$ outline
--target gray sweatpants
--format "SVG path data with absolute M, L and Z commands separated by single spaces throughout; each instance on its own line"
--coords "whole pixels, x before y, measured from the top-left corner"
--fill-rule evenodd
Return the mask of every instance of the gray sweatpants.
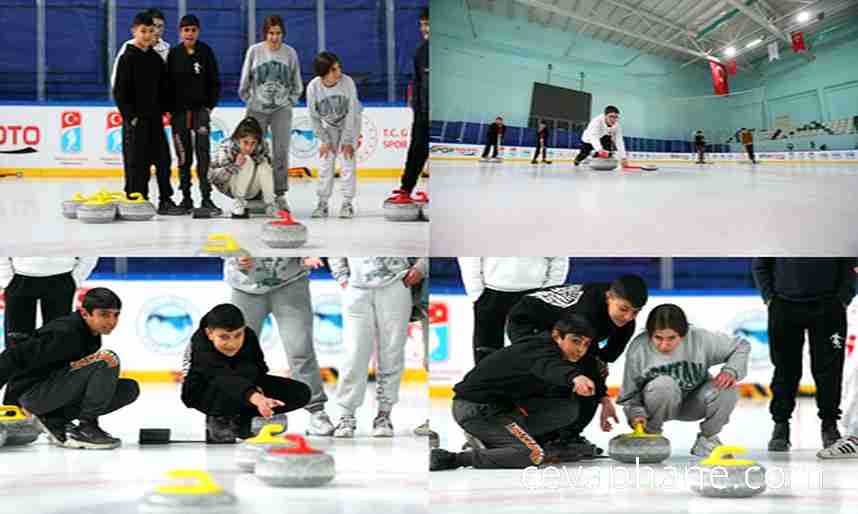
M 738 398 L 737 388 L 722 390 L 717 389 L 711 379 L 683 397 L 680 387 L 672 377 L 662 375 L 651 380 L 644 386 L 643 395 L 644 404 L 647 412 L 647 431 L 660 433 L 664 422 L 669 420 L 692 421 L 703 420 L 700 424 L 701 433 L 707 437 L 718 434 L 729 421 L 730 416 L 736 405 Z M 625 416 L 630 417 L 628 407 Z
M 320 203 L 327 203 L 332 194 L 335 174 L 336 157 L 340 156 L 342 165 L 341 178 L 341 191 L 344 201 L 350 202 L 355 197 L 356 189 L 356 162 L 354 158 L 348 159 L 340 153 L 342 130 L 333 127 L 323 128 L 333 148 L 322 161 L 319 171 L 319 183 L 317 192 Z M 357 151 L 357 144 L 355 144 L 355 158 Z
M 232 289 L 232 302 L 244 312 L 247 325 L 259 335 L 264 320 L 270 312 L 274 317 L 293 378 L 307 385 L 310 389 L 311 397 L 306 409 L 311 412 L 322 410 L 327 399 L 324 390 L 319 366 L 313 343 L 313 317 L 309 285 L 309 279 L 305 277 L 287 285 L 263 294 L 249 294 L 236 289 Z
M 412 308 L 412 293 L 400 279 L 389 285 L 377 288 L 360 288 L 349 286 L 343 291 L 343 337 L 346 355 L 339 379 L 340 383 L 337 399 L 345 414 L 353 414 L 363 401 L 367 387 L 368 369 L 375 341 L 378 341 L 376 380 L 379 410 L 389 411 L 398 400 L 400 383 L 405 367 L 405 346 L 407 338 L 407 329 Z
M 293 110 L 291 106 L 287 106 L 271 113 L 264 113 L 248 109 L 246 115 L 255 119 L 260 123 L 263 133 L 270 128 L 272 136 L 272 164 L 274 179 L 275 194 L 279 196 L 288 191 L 288 176 L 290 151 L 291 133 Z

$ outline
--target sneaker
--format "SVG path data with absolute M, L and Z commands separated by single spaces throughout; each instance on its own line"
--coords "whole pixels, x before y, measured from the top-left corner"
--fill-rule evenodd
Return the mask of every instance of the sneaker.
M 771 438 L 768 444 L 768 450 L 773 451 L 782 452 L 789 451 L 791 445 L 790 440 L 790 427 L 788 422 L 776 423 L 775 424 Z
M 64 446 L 69 448 L 86 449 L 113 449 L 121 446 L 121 440 L 112 436 L 100 428 L 97 421 L 85 421 L 81 420 L 77 425 L 69 425 L 66 430 L 66 434 L 67 438 Z
M 548 165 L 552 164 L 552 161 L 543 160 L 542 163 Z
M 291 212 L 291 208 L 290 208 L 284 193 L 284 195 L 280 195 L 275 198 L 275 204 L 279 210 Z
M 356 430 L 356 417 L 348 415 L 342 415 L 340 420 L 333 433 L 333 436 L 339 438 L 353 438 Z
M 160 215 L 166 215 L 177 216 L 184 215 L 188 214 L 188 210 L 182 207 L 177 205 L 169 198 L 165 198 L 160 200 L 157 212 Z
M 482 450 L 486 449 L 486 445 L 479 439 L 473 435 L 468 432 L 464 432 L 465 439 L 466 441 L 462 448 L 464 450 L 471 449 L 475 449 Z
M 194 204 L 192 198 L 189 196 L 183 196 L 183 199 L 179 206 L 189 212 L 193 210 L 194 208 Z
M 274 432 L 273 435 L 276 435 L 284 433 L 288 430 L 288 418 L 286 414 L 275 414 L 269 418 L 265 418 L 261 416 L 256 416 L 252 418 L 250 425 L 250 432 L 249 437 L 253 437 L 259 434 L 262 428 L 267 425 L 274 424 L 278 424 L 283 426 L 283 431 Z M 244 437 L 240 430 L 237 437 L 244 439 L 248 438 L 248 437 Z
M 323 410 L 319 410 L 319 411 L 312 413 L 310 417 L 310 425 L 306 432 L 307 435 L 324 436 L 329 436 L 333 435 L 335 428 L 326 412 Z
M 409 193 L 404 190 L 400 189 L 395 189 L 389 197 L 385 201 L 385 203 L 403 204 L 414 203 L 414 201 Z
M 342 219 L 350 219 L 354 217 L 354 208 L 351 202 L 344 202 L 341 207 L 338 217 Z
M 709 436 L 710 437 L 705 436 L 701 433 L 698 433 L 695 443 L 689 452 L 693 455 L 704 458 L 709 457 L 713 450 L 718 447 L 723 445 L 723 444 L 717 435 Z
M 246 200 L 242 199 L 236 198 L 234 202 L 233 206 L 231 210 L 231 214 L 232 218 L 237 219 L 248 219 L 249 217 L 246 206 L 247 204 Z
M 490 160 L 490 159 L 486 157 L 482 157 L 478 160 L 481 162 L 489 162 Z
M 533 160 L 532 159 L 531 164 L 538 164 L 538 161 L 537 160 Z
M 390 417 L 390 413 L 388 412 L 380 411 L 377 415 L 373 422 L 372 437 L 393 437 L 394 431 Z
M 275 203 L 270 203 L 272 204 L 267 204 L 265 208 L 265 215 L 268 217 L 273 218 L 277 218 L 277 213 L 282 209 L 279 209 Z
M 317 206 L 314 210 L 311 215 L 312 218 L 327 218 L 329 214 L 329 208 L 327 202 L 319 202 Z
M 234 444 L 237 436 L 239 421 L 237 416 L 216 416 L 206 415 L 206 444 Z
M 212 215 L 217 216 L 221 215 L 224 212 L 214 204 L 210 197 L 203 199 L 201 203 L 201 208 L 207 209 L 212 211 Z
M 821 436 L 823 444 L 823 448 L 827 448 L 838 442 L 842 437 L 838 429 L 836 421 L 830 422 L 823 421 L 821 429 Z
M 570 442 L 574 444 L 578 444 L 585 448 L 591 448 L 593 456 L 598 456 L 603 454 L 604 450 L 600 448 L 595 444 L 590 441 L 585 437 L 579 434 L 572 437 Z
M 430 449 L 430 458 L 429 471 L 434 471 L 451 470 L 457 468 L 456 461 L 456 454 L 442 449 Z
M 414 429 L 414 434 L 420 436 L 427 436 L 431 435 L 432 431 L 429 425 L 429 420 L 425 421 L 425 422 Z
M 848 436 L 838 440 L 833 444 L 825 447 L 816 454 L 819 459 L 835 459 L 858 458 L 858 436 Z
M 34 414 L 33 419 L 37 428 L 44 432 L 50 443 L 54 445 L 64 447 L 67 439 L 66 432 L 66 428 L 69 421 L 61 417 L 51 416 L 35 416 Z

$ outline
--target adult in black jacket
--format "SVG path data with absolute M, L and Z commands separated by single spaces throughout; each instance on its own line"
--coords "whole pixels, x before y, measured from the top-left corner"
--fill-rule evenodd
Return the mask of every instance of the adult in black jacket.
M 245 439 L 254 435 L 251 429 L 254 417 L 268 418 L 304 407 L 310 401 L 310 389 L 304 383 L 291 379 L 270 375 L 255 332 L 246 325 L 241 309 L 231 304 L 222 304 L 215 307 L 204 316 L 197 331 L 193 335 L 185 357 L 185 375 L 181 396 L 183 403 L 206 414 L 207 443 L 234 443 L 236 437 Z
M 635 275 L 624 275 L 610 283 L 595 283 L 566 285 L 543 289 L 523 297 L 510 312 L 507 324 L 507 335 L 514 345 L 523 341 L 530 341 L 535 336 L 545 340 L 556 321 L 574 315 L 584 316 L 594 328 L 594 342 L 589 351 L 598 361 L 605 376 L 608 372 L 607 364 L 615 361 L 622 354 L 635 332 L 635 318 L 648 299 L 647 287 L 643 280 Z M 579 415 L 575 422 L 564 430 L 564 437 L 582 444 L 593 446 L 596 452 L 601 452 L 580 434 L 594 417 L 598 406 L 598 401 L 581 401 Z M 598 346 L 603 340 L 607 340 L 604 346 Z
M 772 399 L 769 409 L 775 424 L 768 451 L 788 451 L 791 445 L 789 421 L 793 412 L 802 372 L 803 346 L 807 330 L 812 373 L 816 387 L 816 399 L 824 449 L 841 439 L 837 423 L 841 416 L 840 408 L 847 332 L 846 310 L 855 294 L 855 258 L 755 258 L 752 265 L 754 279 L 768 308 L 768 328 L 770 357 L 775 369 L 771 380 Z
M 502 117 L 498 116 L 495 120 L 495 122 L 489 125 L 487 132 L 487 141 L 482 156 L 481 160 L 488 160 L 490 151 L 493 149 L 491 157 L 493 159 L 497 159 L 500 144 L 502 144 L 502 140 L 506 129 Z
M 472 449 L 458 454 L 434 449 L 430 456 L 430 470 L 434 471 L 467 466 L 478 468 L 522 468 L 545 463 L 575 460 L 592 456 L 577 446 L 570 446 L 561 441 L 544 443 L 546 436 L 571 423 L 577 417 L 581 398 L 597 398 L 602 405 L 602 429 L 611 431 L 610 418 L 619 422 L 597 362 L 587 351 L 595 331 L 583 316 L 571 316 L 556 323 L 549 339 L 536 338 L 529 342 L 506 347 L 487 356 L 454 387 L 455 395 L 452 408 L 453 418 L 465 430 Z
M 110 350 L 101 350 L 101 336 L 110 334 L 118 322 L 122 302 L 110 289 L 94 287 L 85 294 L 81 307 L 77 312 L 57 318 L 45 324 L 33 334 L 14 341 L 0 356 L 0 387 L 7 383 L 10 390 L 19 397 L 21 405 L 34 415 L 52 443 L 69 448 L 96 449 L 108 449 L 118 447 L 121 441 L 102 430 L 97 422 L 99 417 L 119 409 L 135 401 L 139 394 L 138 384 L 133 380 L 119 378 L 120 369 L 118 356 Z
M 541 151 L 542 157 L 542 162 L 545 164 L 551 164 L 551 162 L 547 160 L 547 146 L 550 135 L 547 125 L 544 121 L 540 121 L 536 141 L 536 147 L 531 164 L 537 164 L 538 158 Z
M 148 184 L 151 177 L 150 166 L 159 164 L 156 175 L 159 189 L 159 214 L 180 214 L 184 212 L 175 205 L 171 199 L 173 192 L 170 182 L 169 149 L 163 127 L 162 114 L 170 111 L 169 88 L 166 67 L 162 59 L 151 47 L 154 42 L 152 16 L 140 12 L 133 20 L 134 43 L 127 46 L 117 65 L 116 76 L 113 92 L 116 103 L 129 130 L 123 132 L 123 142 L 130 165 L 125 166 L 125 192 L 129 195 L 136 192 L 148 199 Z
M 210 46 L 199 40 L 200 22 L 195 15 L 184 15 L 180 21 L 179 30 L 183 42 L 171 48 L 167 61 L 167 65 L 172 103 L 171 122 L 174 146 L 177 155 L 181 189 L 183 196 L 180 206 L 189 211 L 194 208 L 191 192 L 191 166 L 195 150 L 197 160 L 197 173 L 201 196 L 201 208 L 220 211 L 211 200 L 211 186 L 208 179 L 210 156 L 210 114 L 219 101 L 221 85 L 216 57 Z M 191 143 L 192 132 L 194 137 L 193 147 Z

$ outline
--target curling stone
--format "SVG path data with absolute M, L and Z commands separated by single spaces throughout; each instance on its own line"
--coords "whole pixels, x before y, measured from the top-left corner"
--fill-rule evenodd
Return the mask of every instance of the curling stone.
M 156 215 L 156 210 L 153 204 L 143 198 L 142 193 L 132 193 L 129 198 L 122 199 L 118 204 L 118 212 L 121 219 L 132 221 L 144 221 L 152 218 Z
M 221 514 L 238 512 L 238 501 L 236 496 L 226 491 L 212 480 L 211 476 L 203 470 L 179 469 L 167 472 L 169 478 L 176 480 L 190 481 L 190 483 L 183 483 L 172 485 L 163 485 L 144 495 L 140 502 L 138 511 L 142 513 L 186 514 Z
M 387 221 L 405 222 L 416 221 L 420 219 L 421 213 L 421 205 L 412 199 L 404 199 L 385 200 L 383 206 L 384 216 Z
M 273 435 L 276 433 L 282 433 L 285 427 L 279 424 L 269 424 L 262 427 L 258 435 L 246 440 L 237 448 L 236 453 L 235 461 L 239 468 L 243 471 L 253 472 L 259 454 L 269 449 L 291 445 L 284 437 Z
M 7 434 L 6 429 L 4 426 L 0 425 L 0 447 L 4 446 L 7 439 Z
M 81 195 L 81 193 L 75 193 L 74 197 L 70 200 L 66 200 L 62 202 L 62 213 L 65 218 L 72 219 L 77 219 L 77 210 L 80 205 L 87 201 L 87 198 Z
M 5 446 L 17 446 L 29 444 L 35 441 L 41 433 L 40 429 L 36 426 L 34 418 L 30 415 L 25 415 L 20 407 L 12 405 L 4 405 L 0 407 L 0 423 L 5 429 L 6 435 Z
M 268 484 L 277 487 L 307 487 L 320 486 L 332 481 L 335 475 L 335 466 L 333 457 L 321 451 L 309 447 L 302 436 L 289 434 L 283 437 L 295 445 L 291 447 L 272 448 L 259 455 L 255 468 L 256 477 Z
M 307 241 L 307 229 L 305 225 L 293 219 L 288 211 L 279 211 L 275 214 L 280 218 L 264 223 L 262 231 L 262 241 L 268 246 L 274 248 L 297 248 L 304 245 Z
M 272 435 L 280 435 L 288 430 L 288 418 L 286 414 L 276 414 L 269 418 L 266 418 L 259 416 L 254 417 L 251 422 L 251 433 L 256 437 L 266 425 L 274 424 L 281 425 L 283 428 L 279 431 L 272 432 Z
M 698 465 L 702 470 L 701 474 L 690 476 L 692 491 L 707 497 L 732 498 L 745 498 L 760 494 L 766 490 L 766 469 L 754 460 L 746 459 L 736 459 L 735 456 L 747 453 L 747 449 L 736 446 L 720 446 L 715 448 L 709 457 L 699 462 Z
M 429 198 L 427 192 L 417 192 L 414 196 L 414 202 L 420 207 L 419 218 L 425 221 L 429 221 Z
M 110 198 L 102 196 L 97 196 L 87 200 L 78 207 L 77 212 L 77 219 L 83 223 L 109 223 L 115 220 L 117 213 L 117 209 L 115 204 Z
M 658 463 L 669 457 L 671 453 L 671 448 L 669 440 L 660 434 L 650 434 L 645 432 L 641 424 L 637 424 L 632 433 L 619 435 L 611 439 L 609 446 L 609 454 L 611 458 L 624 463 L 634 463 L 638 461 L 642 463 Z
M 219 233 L 210 235 L 207 239 L 207 242 L 196 256 L 203 257 L 236 257 L 251 256 L 248 252 L 242 249 L 231 235 L 227 233 Z
M 593 157 L 589 162 L 589 166 L 592 170 L 603 171 L 610 171 L 616 169 L 618 163 L 617 159 L 612 157 L 604 158 Z

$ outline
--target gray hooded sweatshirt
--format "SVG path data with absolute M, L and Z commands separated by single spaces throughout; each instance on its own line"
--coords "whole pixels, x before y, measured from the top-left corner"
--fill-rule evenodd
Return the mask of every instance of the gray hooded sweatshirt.
M 239 96 L 245 103 L 250 111 L 265 113 L 271 113 L 285 107 L 291 108 L 297 103 L 303 90 L 303 86 L 297 52 L 291 47 L 283 43 L 277 51 L 271 50 L 265 41 L 252 46 L 247 50 L 242 69 L 239 88 Z
M 643 387 L 651 380 L 663 374 L 672 377 L 679 386 L 684 397 L 710 379 L 709 368 L 719 364 L 724 364 L 722 371 L 731 372 L 739 381 L 746 377 L 751 343 L 739 336 L 733 336 L 690 326 L 688 333 L 670 355 L 662 353 L 655 348 L 646 332 L 641 333 L 631 341 L 625 354 L 624 374 L 622 388 L 617 402 L 627 408 L 627 414 L 630 418 L 647 415 L 642 396 Z
M 264 294 L 278 288 L 283 287 L 309 275 L 310 270 L 303 265 L 303 258 L 298 257 L 288 258 L 264 258 L 254 257 L 252 266 L 249 270 L 241 269 L 238 264 L 238 258 L 233 257 L 224 259 L 224 274 L 226 282 L 233 288 L 249 294 Z
M 341 131 L 340 144 L 348 144 L 356 146 L 361 126 L 361 106 L 353 79 L 344 73 L 341 78 L 334 86 L 328 87 L 323 84 L 320 77 L 315 78 L 307 85 L 307 103 L 314 130 L 322 143 L 327 144 L 333 144 L 331 129 Z

